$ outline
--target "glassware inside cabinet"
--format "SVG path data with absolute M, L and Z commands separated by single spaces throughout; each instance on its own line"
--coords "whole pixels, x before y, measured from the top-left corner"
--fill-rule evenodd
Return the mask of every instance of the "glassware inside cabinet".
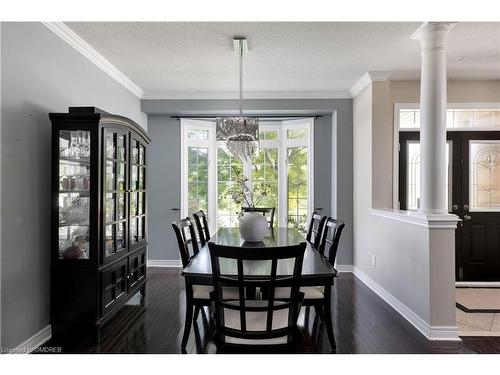
M 58 216 L 59 226 L 59 242 L 58 247 L 60 259 L 89 259 L 89 230 L 90 208 L 90 131 L 80 130 L 60 130 L 59 135 L 59 208 Z
M 83 196 L 79 193 L 59 193 L 59 259 L 89 259 L 89 212 L 90 198 L 87 196 Z

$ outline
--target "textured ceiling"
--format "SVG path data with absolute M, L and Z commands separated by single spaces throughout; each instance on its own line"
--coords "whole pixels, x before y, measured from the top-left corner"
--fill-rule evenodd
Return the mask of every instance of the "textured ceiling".
M 106 58 L 149 95 L 167 92 L 228 92 L 237 90 L 237 61 L 231 41 L 234 36 L 246 36 L 249 44 L 249 52 L 245 60 L 245 91 L 348 91 L 366 71 L 392 71 L 391 79 L 413 79 L 419 77 L 420 63 L 420 50 L 418 41 L 410 39 L 410 35 L 419 27 L 419 23 L 329 23 L 201 23 L 161 22 L 129 23 L 110 22 L 78 23 L 68 22 L 68 26 Z M 449 79 L 500 79 L 500 23 L 459 23 L 450 32 L 447 52 Z

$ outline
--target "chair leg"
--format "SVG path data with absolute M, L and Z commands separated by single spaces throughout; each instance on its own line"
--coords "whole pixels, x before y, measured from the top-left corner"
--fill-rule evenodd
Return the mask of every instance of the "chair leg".
M 309 322 L 310 310 L 310 306 L 306 306 L 305 308 L 304 325 L 308 330 L 309 327 Z
M 186 312 L 185 321 L 184 332 L 181 345 L 181 349 L 184 353 L 186 347 L 190 332 L 192 323 L 193 315 L 193 305 L 192 296 L 186 289 Z M 185 288 L 188 289 L 188 286 Z
M 333 329 L 332 319 L 331 304 L 331 286 L 325 286 L 324 301 L 324 310 L 325 320 L 327 332 L 332 350 L 332 352 L 336 352 L 336 344 Z
M 317 317 L 318 315 L 322 321 L 324 321 L 324 317 L 325 315 L 323 310 L 323 306 L 319 304 L 315 304 L 314 306 Z
M 195 308 L 193 317 L 193 321 L 196 321 L 198 317 L 200 309 L 200 306 L 196 305 Z

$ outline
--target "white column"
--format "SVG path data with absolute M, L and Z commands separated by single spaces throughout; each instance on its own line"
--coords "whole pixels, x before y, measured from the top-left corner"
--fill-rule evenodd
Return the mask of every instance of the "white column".
M 420 143 L 421 147 L 420 170 L 420 211 L 427 214 L 440 214 L 447 213 L 446 190 L 447 175 L 446 156 L 446 118 L 447 98 L 446 53 L 445 48 L 447 34 L 454 24 L 441 22 L 431 22 L 422 25 L 413 37 L 420 40 L 422 61 L 421 70 L 420 115 Z

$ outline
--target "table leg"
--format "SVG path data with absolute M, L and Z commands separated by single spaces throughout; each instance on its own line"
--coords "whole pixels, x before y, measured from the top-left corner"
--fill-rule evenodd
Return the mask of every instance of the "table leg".
M 331 303 L 331 285 L 327 285 L 324 289 L 324 308 L 325 320 L 327 332 L 332 350 L 332 351 L 336 351 L 336 344 L 334 335 L 333 330 L 332 320 Z
M 181 346 L 182 351 L 184 352 L 186 347 L 189 336 L 192 323 L 193 315 L 193 305 L 192 286 L 186 283 L 186 311 L 184 331 Z

